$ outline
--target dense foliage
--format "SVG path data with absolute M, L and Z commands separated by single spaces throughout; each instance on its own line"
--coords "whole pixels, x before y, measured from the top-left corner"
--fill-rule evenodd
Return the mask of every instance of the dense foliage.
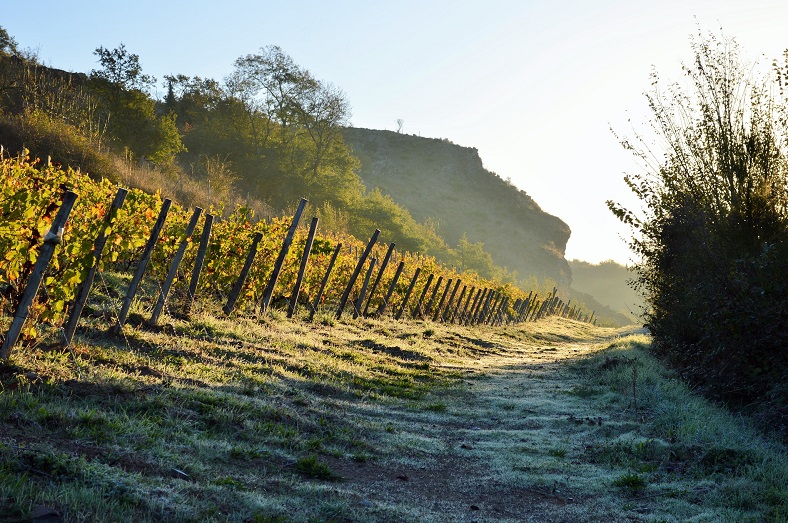
M 700 35 L 694 42 L 695 61 L 684 68 L 688 88 L 674 84 L 664 91 L 656 76 L 648 99 L 653 113 L 653 128 L 664 144 L 664 157 L 654 157 L 643 139 L 636 146 L 625 140 L 624 145 L 636 153 L 643 162 L 645 173 L 628 176 L 626 182 L 646 206 L 642 217 L 609 202 L 611 209 L 635 230 L 632 248 L 641 259 L 637 284 L 648 302 L 647 324 L 655 338 L 654 350 L 682 370 L 693 382 L 728 403 L 742 407 L 757 401 L 777 426 L 785 428 L 788 402 L 788 262 L 788 116 L 780 74 L 755 78 L 750 67 L 742 63 L 735 41 Z

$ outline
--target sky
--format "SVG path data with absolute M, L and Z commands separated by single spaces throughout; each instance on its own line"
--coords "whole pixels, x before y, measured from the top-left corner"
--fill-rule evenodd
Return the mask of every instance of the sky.
M 655 70 L 665 81 L 681 79 L 680 63 L 692 61 L 690 37 L 701 31 L 735 38 L 749 60 L 767 65 L 788 47 L 788 2 L 777 0 L 663 0 L 659 2 L 631 0 L 473 0 L 399 0 L 271 1 L 249 0 L 134 1 L 40 0 L 32 1 L 0 0 L 0 24 L 22 47 L 34 51 L 45 65 L 76 72 L 87 72 L 98 67 L 94 50 L 100 46 L 111 49 L 123 43 L 128 51 L 139 55 L 143 72 L 159 79 L 157 96 L 164 97 L 163 77 L 169 73 L 220 79 L 232 72 L 235 59 L 276 44 L 317 78 L 342 88 L 351 106 L 353 127 L 396 130 L 401 119 L 403 133 L 450 140 L 458 145 L 477 148 L 485 167 L 529 194 L 543 210 L 564 220 L 572 230 L 565 257 L 595 263 L 610 259 L 629 265 L 633 260 L 625 241 L 630 232 L 606 209 L 609 198 L 637 210 L 638 204 L 623 182 L 623 174 L 640 169 L 611 132 L 629 136 L 648 127 L 650 115 L 643 95 L 650 87 L 650 73 Z

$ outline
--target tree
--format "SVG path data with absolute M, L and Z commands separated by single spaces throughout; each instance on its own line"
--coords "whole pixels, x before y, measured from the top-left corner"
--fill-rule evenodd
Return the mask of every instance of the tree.
M 15 39 L 9 35 L 6 29 L 0 26 L 0 53 L 11 54 L 18 54 L 18 45 Z
M 637 286 L 648 301 L 647 324 L 654 336 L 654 348 L 689 377 L 725 401 L 741 404 L 768 397 L 785 412 L 786 391 L 771 385 L 785 382 L 788 317 L 788 186 L 788 114 L 784 100 L 776 99 L 778 75 L 753 76 L 752 68 L 742 63 L 735 40 L 699 35 L 693 42 L 694 62 L 683 67 L 690 89 L 674 84 L 665 90 L 655 74 L 648 99 L 653 115 L 652 126 L 665 148 L 661 155 L 641 138 L 633 142 L 622 140 L 622 144 L 641 160 L 644 172 L 627 176 L 624 180 L 645 205 L 641 216 L 609 201 L 610 210 L 633 228 L 632 248 L 639 257 Z
M 110 50 L 101 46 L 94 51 L 102 68 L 90 71 L 92 77 L 102 79 L 120 88 L 127 90 L 145 90 L 155 83 L 156 79 L 151 76 L 143 74 L 138 55 L 127 51 L 122 42 L 118 48 Z
M 485 278 L 492 278 L 496 276 L 496 267 L 490 254 L 485 251 L 483 242 L 471 243 L 468 239 L 467 234 L 463 234 L 458 243 L 457 252 L 459 267 L 461 271 L 470 270 L 476 271 L 481 276 Z
M 143 74 L 138 55 L 128 52 L 122 42 L 119 47 L 111 50 L 100 47 L 94 51 L 102 68 L 91 71 L 91 85 L 93 91 L 101 101 L 103 116 L 108 131 L 118 147 L 127 147 L 137 155 L 146 157 L 161 165 L 171 162 L 177 153 L 184 149 L 175 121 L 175 116 L 171 114 L 160 116 L 156 114 L 156 104 L 145 91 L 156 81 L 153 77 Z
M 244 111 L 246 123 L 237 127 L 247 130 L 257 164 L 264 166 L 272 197 L 292 198 L 307 194 L 313 199 L 346 205 L 361 197 L 363 188 L 355 171 L 359 163 L 352 156 L 341 135 L 341 127 L 348 124 L 350 113 L 350 106 L 343 92 L 334 85 L 317 80 L 309 71 L 301 67 L 278 46 L 267 46 L 258 53 L 239 58 L 235 63 L 235 71 L 225 80 L 227 92 Z

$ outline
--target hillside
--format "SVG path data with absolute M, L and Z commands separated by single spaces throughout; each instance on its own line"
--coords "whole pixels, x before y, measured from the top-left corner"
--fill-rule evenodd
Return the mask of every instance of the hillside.
M 640 314 L 644 302 L 642 297 L 628 285 L 628 281 L 637 276 L 627 268 L 611 260 L 602 262 L 598 265 L 579 260 L 570 260 L 569 264 L 572 271 L 572 287 L 578 291 L 592 295 L 600 303 L 617 312 L 633 318 Z
M 28 149 L 32 157 L 51 158 L 57 163 L 84 171 L 97 179 L 106 178 L 173 198 L 182 204 L 231 209 L 240 202 L 267 217 L 283 212 L 302 197 L 308 198 L 323 230 L 346 233 L 365 240 L 373 229 L 380 229 L 383 240 L 396 242 L 398 250 L 430 254 L 447 266 L 473 270 L 483 277 L 516 283 L 523 289 L 539 289 L 546 293 L 555 285 L 567 293 L 572 275 L 563 254 L 570 230 L 561 220 L 542 211 L 532 198 L 484 168 L 477 151 L 437 139 L 426 139 L 389 132 L 342 128 L 344 138 L 337 135 L 320 155 L 320 166 L 307 159 L 315 144 L 285 140 L 292 123 L 275 121 L 272 114 L 243 114 L 241 101 L 212 82 L 180 76 L 171 78 L 171 91 L 163 102 L 154 100 L 137 86 L 109 82 L 105 77 L 115 70 L 107 65 L 89 76 L 59 70 L 0 53 L 0 109 L 0 146 L 12 156 Z M 574 298 L 607 325 L 624 325 L 628 320 L 609 311 L 589 296 Z M 264 148 L 253 131 L 241 125 L 250 117 L 273 130 Z
M 542 211 L 534 200 L 525 193 L 484 168 L 476 149 L 458 146 L 446 140 L 425 138 L 387 131 L 353 128 L 346 128 L 344 132 L 345 139 L 361 162 L 360 175 L 368 189 L 378 188 L 408 210 L 419 223 L 429 219 L 438 224 L 438 233 L 451 245 L 456 245 L 464 233 L 471 243 L 482 242 L 496 264 L 517 272 L 521 280 L 533 275 L 540 279 L 550 278 L 566 288 L 571 282 L 571 272 L 563 253 L 570 234 L 570 228 L 559 219 Z

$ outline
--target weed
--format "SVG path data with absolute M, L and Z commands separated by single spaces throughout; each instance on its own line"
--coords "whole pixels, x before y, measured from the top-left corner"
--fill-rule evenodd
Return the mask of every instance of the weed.
M 332 314 L 322 313 L 318 315 L 317 320 L 319 324 L 324 326 L 331 327 L 336 327 L 336 319 Z
M 351 458 L 354 461 L 358 463 L 365 463 L 369 461 L 371 457 L 368 453 L 361 451 L 353 454 Z
M 580 398 L 590 398 L 602 394 L 603 392 L 599 387 L 583 385 L 579 385 L 572 388 L 566 393 Z
M 216 479 L 211 482 L 215 485 L 229 487 L 234 490 L 240 490 L 244 488 L 244 484 L 242 482 L 235 479 L 230 476 L 225 476 Z
M 553 448 L 548 450 L 548 454 L 554 457 L 561 458 L 565 458 L 568 453 L 567 449 L 565 448 Z
M 254 514 L 248 521 L 251 523 L 288 523 L 291 521 L 287 516 L 279 515 L 272 515 Z
M 331 481 L 336 481 L 341 478 L 334 472 L 333 472 L 328 465 L 318 460 L 317 456 L 313 455 L 298 460 L 295 465 L 295 469 L 304 476 L 309 478 L 326 480 Z
M 629 472 L 620 476 L 613 481 L 613 486 L 624 488 L 632 492 L 637 492 L 646 488 L 647 482 L 644 477 L 636 473 Z
M 445 403 L 439 402 L 435 403 L 431 403 L 425 406 L 426 410 L 434 412 L 443 413 L 447 411 L 447 407 Z

